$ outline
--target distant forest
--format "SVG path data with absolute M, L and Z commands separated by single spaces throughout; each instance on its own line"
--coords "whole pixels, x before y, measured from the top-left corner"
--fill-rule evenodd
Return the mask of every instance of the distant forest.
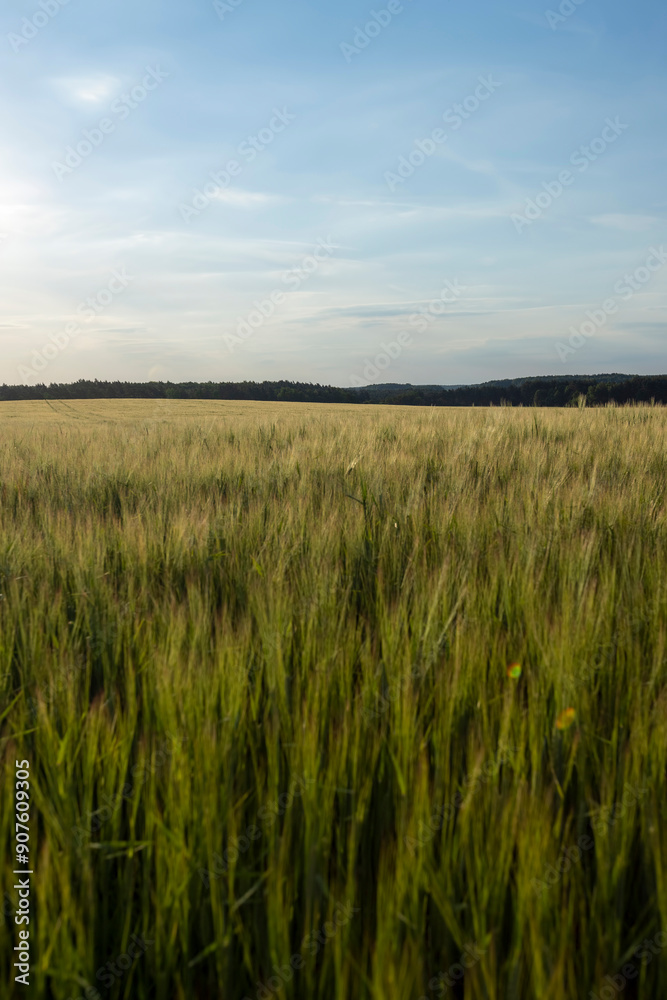
M 135 383 L 80 380 L 71 384 L 0 386 L 0 401 L 54 399 L 200 399 L 362 404 L 436 406 L 578 406 L 581 396 L 592 406 L 634 403 L 667 403 L 667 376 L 597 376 L 539 377 L 448 388 L 437 386 L 383 385 L 354 388 L 343 388 L 287 381 L 267 382 L 188 382 L 182 383 L 160 382 Z

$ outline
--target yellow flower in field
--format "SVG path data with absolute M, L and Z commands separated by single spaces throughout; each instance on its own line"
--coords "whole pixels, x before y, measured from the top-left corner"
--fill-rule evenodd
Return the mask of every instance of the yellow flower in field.
M 517 662 L 513 662 L 508 665 L 507 670 L 507 677 L 516 680 L 520 678 L 522 672 L 522 666 Z
M 576 721 L 576 712 L 574 708 L 571 707 L 564 710 L 558 717 L 556 721 L 556 728 L 560 730 L 565 730 L 571 727 L 571 725 Z

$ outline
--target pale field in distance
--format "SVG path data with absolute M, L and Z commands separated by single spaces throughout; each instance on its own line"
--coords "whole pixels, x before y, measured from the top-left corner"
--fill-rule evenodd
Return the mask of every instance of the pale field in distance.
M 13 928 L 14 759 L 31 760 L 34 967 L 30 992 L 37 998 L 294 998 L 300 1000 L 416 1000 L 448 994 L 471 1000 L 557 1000 L 595 995 L 630 962 L 625 999 L 651 1000 L 666 994 L 667 981 L 667 511 L 667 419 L 663 408 L 553 409 L 454 409 L 199 401 L 95 401 L 0 403 L 0 700 L 2 889 L 6 932 Z M 126 951 L 133 933 L 152 943 L 117 976 L 103 971 Z M 0 976 L 14 997 L 12 932 L 2 937 Z M 557 728 L 565 709 L 574 709 L 570 728 Z M 518 679 L 507 676 L 512 661 L 522 665 Z

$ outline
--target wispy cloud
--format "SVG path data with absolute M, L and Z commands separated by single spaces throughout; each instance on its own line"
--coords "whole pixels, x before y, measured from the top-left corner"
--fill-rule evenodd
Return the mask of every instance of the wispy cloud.
M 610 214 L 594 216 L 590 220 L 593 224 L 619 230 L 619 231 L 631 233 L 638 232 L 644 232 L 654 227 L 660 220 L 658 217 L 651 215 L 616 213 L 618 214 Z
M 214 200 L 233 207 L 244 208 L 257 208 L 272 204 L 277 204 L 283 200 L 277 195 L 259 192 L 254 192 L 230 188 L 228 189 L 220 189 L 213 196 Z
M 68 77 L 54 78 L 53 83 L 54 88 L 60 97 L 77 103 L 94 104 L 106 101 L 116 93 L 121 85 L 121 80 L 113 75 L 98 74 L 93 76 L 83 77 Z

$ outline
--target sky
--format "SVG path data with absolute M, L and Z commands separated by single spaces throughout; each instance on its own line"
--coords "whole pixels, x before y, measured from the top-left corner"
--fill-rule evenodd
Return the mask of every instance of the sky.
M 563 0 L 550 6 L 540 0 L 340 0 L 336 3 L 250 0 L 5 0 L 0 15 L 0 275 L 0 384 L 67 382 L 81 378 L 188 381 L 293 380 L 346 386 L 382 382 L 457 384 L 517 376 L 603 372 L 664 374 L 667 304 L 666 75 L 667 8 L 656 0 Z

